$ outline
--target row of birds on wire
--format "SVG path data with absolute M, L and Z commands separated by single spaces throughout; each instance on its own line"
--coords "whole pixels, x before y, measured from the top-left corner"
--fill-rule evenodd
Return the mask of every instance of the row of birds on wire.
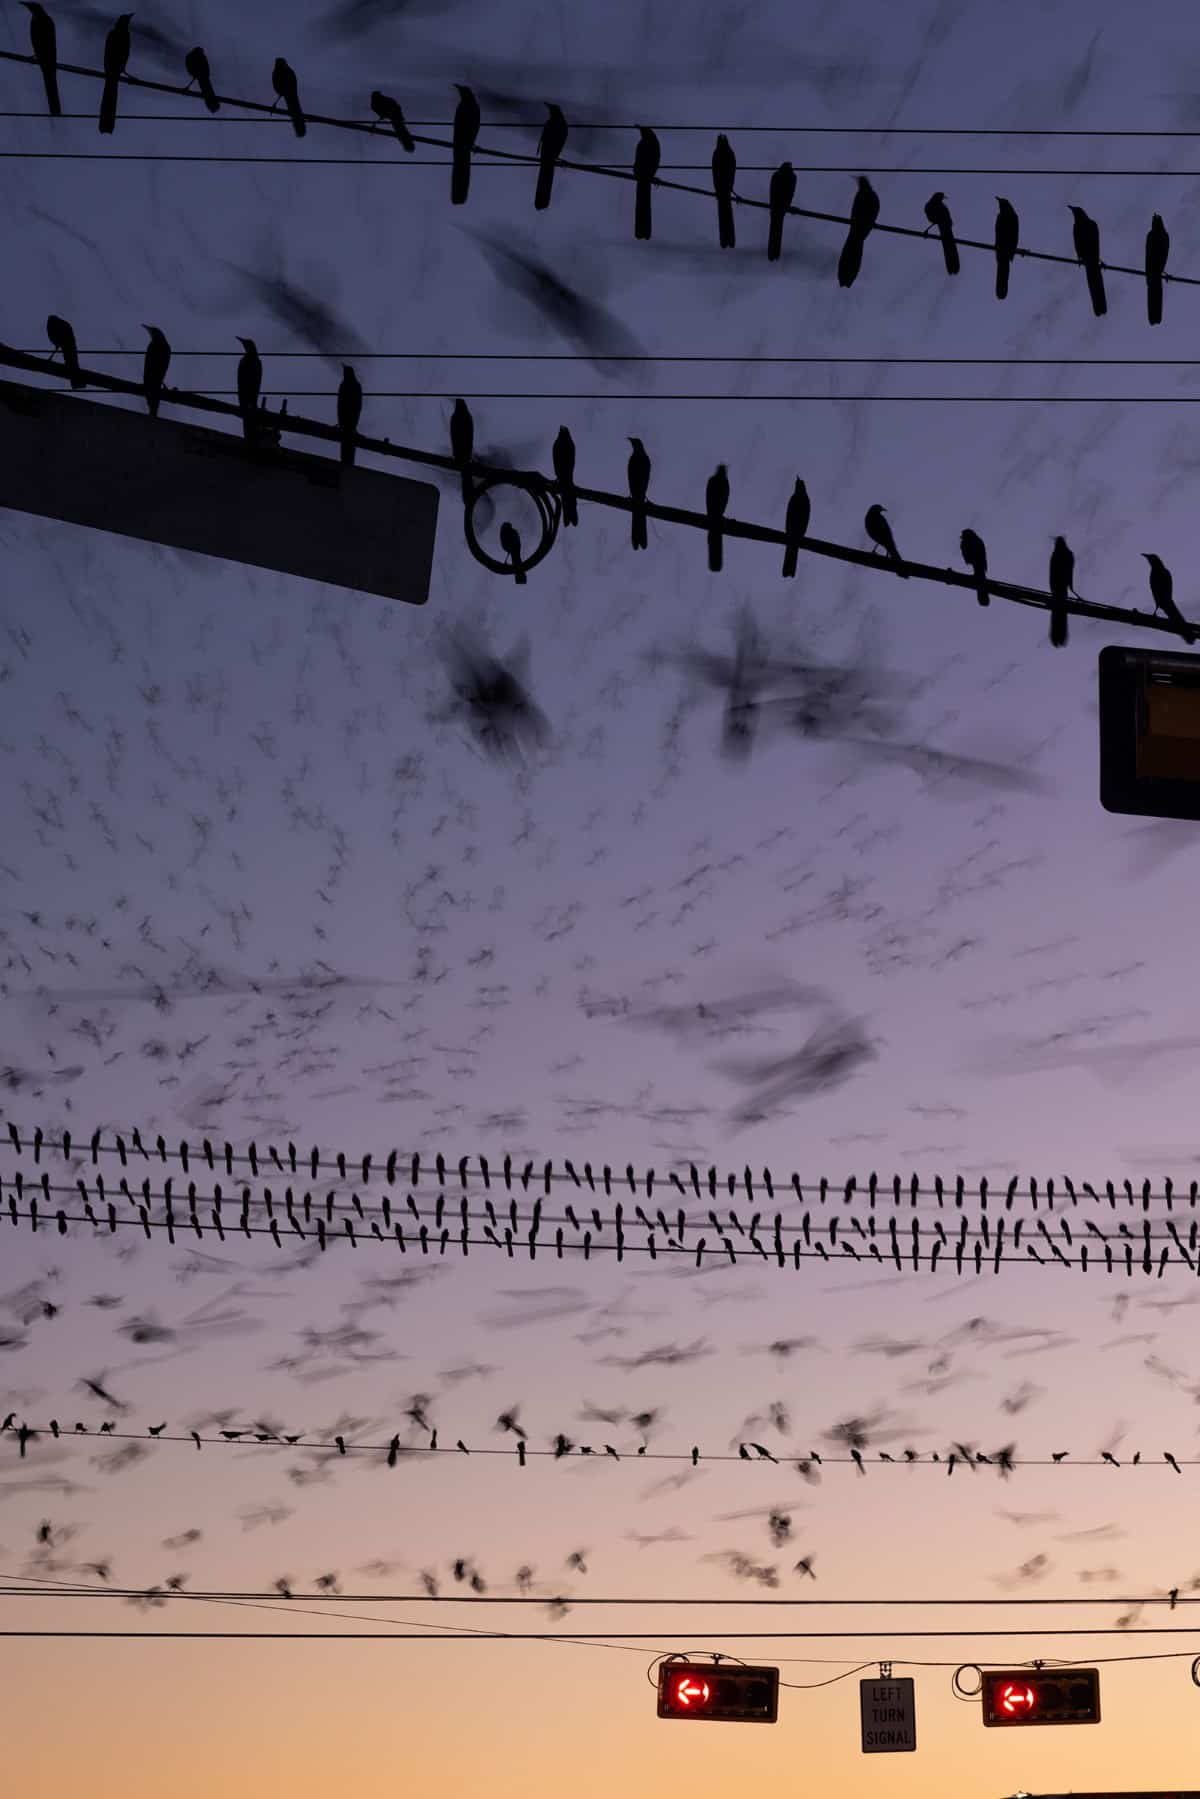
M 243 347 L 236 374 L 238 408 L 247 442 L 261 443 L 271 428 L 262 403 L 263 362 L 253 338 L 238 337 Z M 1076 557 L 1062 534 L 1055 536 L 1048 564 L 1050 607 L 1049 641 L 1055 648 L 1068 645 L 1069 600 L 1082 600 L 1074 585 Z M 647 506 L 653 465 L 643 439 L 633 435 L 627 466 L 631 548 L 642 551 L 649 547 Z M 352 366 L 345 363 L 335 402 L 342 465 L 353 466 L 364 401 L 363 388 Z M 723 570 L 723 528 L 731 494 L 727 465 L 720 463 L 706 484 L 705 505 L 708 566 L 711 573 Z M 451 413 L 449 431 L 452 460 L 460 475 L 464 505 L 470 506 L 474 486 L 475 420 L 464 399 L 457 398 Z M 576 445 L 565 424 L 554 437 L 552 461 L 564 527 L 577 526 Z M 172 354 L 170 343 L 160 326 L 145 325 L 150 339 L 144 356 L 142 389 L 150 416 L 158 417 Z M 785 512 L 786 543 L 781 572 L 785 578 L 795 577 L 799 552 L 810 530 L 811 502 L 805 482 L 797 476 Z M 1155 616 L 1160 613 L 1191 643 L 1197 634 L 1173 600 L 1173 574 L 1157 554 L 1144 552 Z M 866 511 L 863 525 L 873 547 L 901 579 L 911 578 L 884 506 L 875 502 Z M 86 387 L 73 326 L 61 315 L 49 314 L 45 325 L 53 359 L 60 355 L 73 391 Z M 977 582 L 977 602 L 984 608 L 990 603 L 987 547 L 981 535 L 970 526 L 960 533 L 960 555 Z M 527 583 L 520 533 L 510 521 L 503 521 L 499 530 L 500 543 L 517 584 Z M 277 445 L 280 433 L 277 423 L 272 441 Z M 286 416 L 286 400 L 276 420 Z
M 452 124 L 451 204 L 465 205 L 469 194 L 472 156 L 482 124 L 481 108 L 472 88 L 456 83 L 459 97 Z M 840 287 L 850 289 L 860 272 L 865 243 L 878 222 L 881 200 L 868 179 L 859 175 L 849 218 L 849 228 L 836 268 Z M 658 181 L 662 152 L 654 129 L 641 125 L 632 164 L 635 239 L 648 242 L 652 236 L 653 189 Z M 737 158 L 728 136 L 718 133 L 711 166 L 720 247 L 736 248 L 735 206 L 747 200 L 736 192 Z M 103 60 L 104 82 L 98 116 L 100 134 L 112 134 L 116 125 L 119 86 L 131 53 L 130 13 L 122 13 L 107 34 Z M 1074 257 L 1084 272 L 1094 315 L 1105 316 L 1107 305 L 1099 225 L 1082 207 L 1072 204 Z M 559 105 L 548 102 L 536 154 L 535 210 L 544 211 L 550 206 L 555 171 L 567 146 L 570 127 Z M 57 80 L 57 39 L 54 21 L 39 0 L 21 0 L 30 12 L 30 46 L 43 78 L 50 115 L 62 115 Z M 1145 242 L 1144 263 L 1149 324 L 1161 324 L 1170 238 L 1160 214 L 1155 213 Z M 769 183 L 767 259 L 781 259 L 785 219 L 794 208 L 798 176 L 789 160 L 776 168 Z M 994 233 L 996 299 L 1007 298 L 1012 263 L 1021 253 L 1019 216 L 1009 199 L 999 197 Z M 937 191 L 925 205 L 926 233 L 937 231 L 948 276 L 960 273 L 960 248 L 945 192 Z M 284 105 L 297 137 L 304 138 L 308 127 L 295 70 L 280 56 L 272 67 L 273 107 Z M 398 100 L 376 89 L 371 96 L 372 111 L 410 154 L 417 147 Z M 207 55 L 198 45 L 185 58 L 189 90 L 194 84 L 210 113 L 220 109 Z

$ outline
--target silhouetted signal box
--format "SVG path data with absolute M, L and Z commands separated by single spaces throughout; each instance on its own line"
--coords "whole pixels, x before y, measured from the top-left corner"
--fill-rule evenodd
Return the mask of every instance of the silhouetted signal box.
M 1200 656 L 1121 646 L 1107 646 L 1099 656 L 1100 794 L 1102 806 L 1112 813 L 1200 821 Z
M 657 1717 L 666 1719 L 775 1723 L 778 1715 L 779 1669 L 772 1667 L 746 1667 L 672 1661 L 659 1666 Z
M 340 463 L 337 455 L 314 455 L 286 446 L 248 446 L 240 432 L 220 431 L 64 393 L 0 380 L 0 506 L 418 605 L 428 601 L 440 493 L 433 484 Z
M 1018 1727 L 1048 1725 L 1093 1724 L 1100 1722 L 1099 1671 L 1093 1667 L 1036 1671 L 1022 1670 L 985 1672 L 982 1677 L 981 1696 L 983 1722 L 985 1726 Z

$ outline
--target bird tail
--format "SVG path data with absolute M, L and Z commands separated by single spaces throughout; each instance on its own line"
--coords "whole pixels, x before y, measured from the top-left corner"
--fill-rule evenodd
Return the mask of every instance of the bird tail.
M 461 488 L 464 505 L 469 505 L 472 495 L 472 488 L 471 477 L 469 468 L 464 467 L 461 472 Z
M 353 466 L 355 458 L 355 444 L 352 434 L 344 436 L 341 443 L 340 458 L 342 466 Z
M 77 355 L 73 353 L 68 357 L 70 382 L 72 389 L 77 391 L 86 387 L 86 383 L 81 372 Z
M 780 261 L 782 247 L 783 225 L 784 221 L 781 214 L 771 216 L 769 227 L 767 256 L 769 261 Z
M 635 205 L 635 238 L 640 241 L 649 241 L 652 233 L 652 199 L 651 184 L 647 181 L 641 181 L 637 183 Z
M 1151 326 L 1161 324 L 1163 315 L 1163 282 L 1161 276 L 1152 276 L 1147 278 L 1147 299 L 1148 321 Z
M 119 79 L 116 75 L 105 78 L 99 113 L 99 131 L 103 134 L 112 134 L 115 130 L 118 96 Z
M 221 106 L 211 82 L 205 82 L 202 89 L 202 97 L 207 110 L 212 114 L 217 113 Z
M 941 236 L 946 272 L 950 275 L 957 275 L 960 271 L 960 260 L 956 242 L 951 229 L 942 229 Z
M 990 595 L 987 588 L 986 579 L 981 576 L 977 590 L 977 596 L 978 604 L 982 607 L 987 607 L 990 602 Z
M 470 154 L 469 150 L 456 148 L 453 152 L 451 186 L 451 203 L 455 205 L 465 204 L 468 196 L 471 169 Z
M 42 67 L 42 72 L 49 114 L 56 117 L 61 116 L 61 105 L 58 86 L 56 69 L 52 66 L 47 65 Z
M 723 540 L 722 533 L 715 529 L 710 529 L 707 534 L 708 552 L 708 566 L 710 572 L 721 572 L 723 565 Z
M 647 519 L 645 512 L 639 507 L 635 507 L 631 514 L 631 546 L 635 549 L 648 549 Z
M 718 196 L 717 203 L 720 248 L 736 248 L 734 207 L 730 196 L 722 194 Z
M 1066 610 L 1056 608 L 1051 611 L 1050 642 L 1055 647 L 1066 647 L 1068 640 L 1068 614 Z
M 864 240 L 864 236 L 852 228 L 848 235 L 839 259 L 837 273 L 839 285 L 847 289 L 852 286 L 861 268 Z
M 784 578 L 791 578 L 795 576 L 797 571 L 798 551 L 797 546 L 789 543 L 785 548 L 781 573 Z
M 578 516 L 576 496 L 573 488 L 564 485 L 560 491 L 562 510 L 562 522 L 565 527 L 573 527 L 578 525 Z
M 1098 262 L 1089 264 L 1086 271 L 1088 288 L 1095 316 L 1100 317 L 1105 315 L 1107 310 L 1105 289 L 1102 268 Z
M 895 572 L 902 578 L 906 579 L 910 578 L 909 573 L 897 550 L 892 558 L 892 564 Z
M 514 558 L 513 563 L 513 572 L 516 585 L 523 585 L 527 584 L 527 576 L 522 562 Z
M 535 192 L 534 204 L 537 211 L 546 210 L 550 204 L 554 174 L 554 162 L 551 158 L 540 162 Z
M 145 394 L 149 416 L 156 418 L 159 412 L 160 394 L 156 388 L 148 388 Z
M 1008 295 L 1011 261 L 1008 257 L 997 255 L 995 290 L 996 298 L 1003 301 Z
M 287 106 L 295 135 L 299 138 L 305 137 L 307 127 L 303 111 L 298 101 L 289 98 Z

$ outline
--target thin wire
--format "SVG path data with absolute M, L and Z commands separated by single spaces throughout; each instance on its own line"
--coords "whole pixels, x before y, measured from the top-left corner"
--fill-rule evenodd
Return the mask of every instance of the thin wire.
M 318 166 L 346 166 L 360 168 L 451 168 L 453 157 L 422 157 L 412 154 L 366 157 L 310 155 L 267 156 L 263 155 L 94 151 L 72 152 L 17 149 L 0 151 L 0 159 L 17 160 L 121 161 L 141 163 Z M 1011 167 L 920 165 L 808 165 L 793 163 L 796 174 L 844 175 L 996 177 L 1018 180 L 1039 177 L 1171 179 L 1196 179 L 1200 169 L 1112 168 L 1058 168 L 1016 169 Z M 523 170 L 537 165 L 537 157 L 475 147 L 472 153 L 472 170 Z M 632 179 L 632 172 L 560 159 L 558 166 L 578 172 L 606 173 Z M 661 170 L 679 173 L 710 173 L 711 163 L 660 162 Z M 738 173 L 773 173 L 777 165 L 739 163 Z M 756 204 L 746 196 L 733 195 L 735 203 Z M 789 208 L 789 212 L 811 217 L 803 209 Z M 656 185 L 677 188 L 679 184 L 657 181 Z
M 830 1607 L 861 1607 L 904 1608 L 1134 1606 L 1166 1605 L 1173 1608 L 1200 1604 L 1200 1598 L 1179 1597 L 1173 1604 L 1168 1596 L 1136 1596 L 1040 1598 L 1035 1597 L 962 1599 L 924 1598 L 801 1599 L 795 1598 L 716 1598 L 637 1596 L 614 1598 L 563 1594 L 563 1600 L 572 1606 L 707 1607 L 721 1608 Z M 0 1598 L 122 1599 L 143 1598 L 151 1590 L 156 1598 L 227 1603 L 273 1602 L 278 1610 L 279 1593 L 269 1591 L 219 1590 L 168 1591 L 49 1581 L 42 1577 L 17 1575 L 0 1577 L 14 1584 L 0 1586 Z M 361 1594 L 313 1594 L 323 1603 L 343 1605 L 353 1603 L 423 1605 L 546 1606 L 554 1596 L 528 1597 L 481 1596 L 474 1594 L 433 1596 L 425 1593 Z M 28 1579 L 40 1583 L 26 1590 L 17 1583 Z
M 190 1631 L 16 1630 L 0 1629 L 0 1638 L 100 1639 L 147 1638 L 214 1640 L 370 1640 L 436 1643 L 500 1641 L 516 1642 L 565 1640 L 547 1632 L 494 1632 L 450 1633 L 435 1636 L 408 1632 L 274 1632 Z M 1186 1634 L 1195 1638 L 1194 1627 L 1097 1626 L 1089 1628 L 1032 1627 L 1020 1630 L 846 1631 L 722 1631 L 722 1640 L 748 1641 L 942 1639 L 979 1641 L 1000 1638 L 1057 1637 L 1082 1637 Z M 573 1639 L 583 1644 L 610 1640 L 611 1633 L 572 1633 Z M 635 1642 L 660 1641 L 662 1632 L 621 1632 Z
M 645 364 L 830 365 L 879 366 L 1128 367 L 1200 368 L 1200 358 L 1062 357 L 960 357 L 719 354 L 594 354 L 579 352 L 463 352 L 453 351 L 387 352 L 350 348 L 308 352 L 259 348 L 263 361 L 286 359 L 345 360 L 471 361 Z M 80 357 L 143 357 L 142 348 L 78 350 Z M 183 349 L 172 346 L 172 358 L 198 357 L 228 358 L 229 348 L 205 350 Z M 21 348 L 19 354 L 36 357 L 45 355 L 43 347 Z
M 821 403 L 825 404 L 864 403 L 997 404 L 1078 405 L 1083 404 L 1200 405 L 1200 395 L 1001 395 L 844 393 L 840 394 L 782 393 L 661 392 L 639 393 L 604 391 L 492 391 L 459 387 L 452 390 L 364 390 L 365 398 L 396 398 L 404 400 L 435 400 L 530 401 L 547 403 L 612 401 L 627 404 L 632 400 L 659 402 L 701 401 L 706 403 L 749 404 L 776 402 L 791 404 Z M 270 383 L 270 397 L 335 399 L 335 389 L 305 390 Z M 221 397 L 233 395 L 237 389 L 200 387 L 188 391 Z M 169 388 L 162 397 L 171 400 Z
M 760 125 L 658 124 L 654 127 L 657 133 L 690 133 L 713 134 L 723 130 L 727 136 L 760 134 L 789 135 L 980 137 L 988 138 L 1153 139 L 1196 140 L 1200 131 L 1131 129 L 1042 129 L 1026 127 L 972 128 L 870 126 Z M 291 121 L 283 113 L 265 114 L 239 118 L 229 114 L 122 114 L 122 122 L 137 120 L 178 123 L 265 124 L 290 127 Z M 636 133 L 640 127 L 634 123 L 592 122 L 573 118 L 572 127 L 588 133 L 609 132 Z M 532 117 L 526 121 L 487 120 L 487 130 L 540 130 L 544 120 Z M 422 128 L 452 130 L 453 120 L 408 118 L 407 124 Z M 0 110 L 0 117 L 46 119 L 45 107 L 31 110 Z M 62 112 L 63 119 L 95 122 L 95 112 Z M 367 130 L 379 128 L 375 118 L 343 121 Z M 29 61 L 33 59 L 8 53 L 8 60 Z M 223 101 L 227 106 L 247 103 Z M 184 92 L 163 86 L 162 91 Z

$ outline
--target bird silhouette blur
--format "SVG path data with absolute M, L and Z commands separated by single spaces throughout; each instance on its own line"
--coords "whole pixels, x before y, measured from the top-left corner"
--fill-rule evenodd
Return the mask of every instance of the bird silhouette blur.
M 865 176 L 860 175 L 857 179 L 857 190 L 851 207 L 849 231 L 839 258 L 837 274 L 839 285 L 847 289 L 852 286 L 861 268 L 863 249 L 867 237 L 877 221 L 880 205 L 877 194 Z
M 264 306 L 280 324 L 324 355 L 340 363 L 347 353 L 361 353 L 365 347 L 351 325 L 330 306 L 286 276 L 280 263 L 270 274 L 260 268 L 246 269 L 234 264 L 258 302 Z
M 451 204 L 464 205 L 468 197 L 471 172 L 471 154 L 481 126 L 481 111 L 477 100 L 471 88 L 455 83 L 460 98 L 456 107 L 452 128 L 452 153 Z
M 472 479 L 470 469 L 474 446 L 474 421 L 469 409 L 462 399 L 458 398 L 455 402 L 450 421 L 451 450 L 455 465 L 460 471 L 461 486 L 464 503 L 469 501 L 472 489 Z
M 986 546 L 981 538 L 974 530 L 967 528 L 962 531 L 960 538 L 960 552 L 963 560 L 977 578 L 978 584 L 977 595 L 979 606 L 988 607 L 990 598 L 987 587 L 987 557 Z
M 499 542 L 511 562 L 516 585 L 523 585 L 528 582 L 522 559 L 520 538 L 517 529 L 509 521 L 503 521 L 499 529 Z
M 541 130 L 538 147 L 538 174 L 535 189 L 534 206 L 537 211 L 546 210 L 550 204 L 556 163 L 565 148 L 568 136 L 568 125 L 560 107 L 553 103 L 545 103 L 548 116 Z
M 363 406 L 363 391 L 353 368 L 349 365 L 343 365 L 343 374 L 337 395 L 337 423 L 341 438 L 340 459 L 343 466 L 354 465 L 356 447 L 355 438 Z
M 524 644 L 511 653 L 507 663 L 497 658 L 485 646 L 472 643 L 461 628 L 450 633 L 443 650 L 454 695 L 452 715 L 463 719 L 483 751 L 497 761 L 521 760 L 525 749 L 540 747 L 548 733 L 548 721 L 532 699 L 525 684 L 528 647 Z M 496 1428 L 511 1430 L 518 1438 L 518 1447 L 524 1449 L 525 1432 L 516 1424 L 516 1408 L 500 1417 Z
M 1050 642 L 1055 647 L 1065 647 L 1068 641 L 1068 619 L 1067 600 L 1073 592 L 1074 556 L 1063 536 L 1055 536 L 1049 564 L 1049 587 L 1052 598 L 1050 636 Z
M 1183 617 L 1173 599 L 1173 578 L 1170 570 L 1156 554 L 1142 552 L 1149 565 L 1149 583 L 1156 614 L 1160 612 L 1171 622 L 1180 626 L 1185 639 L 1189 644 L 1195 641 L 1196 631 Z
M 1163 315 L 1163 298 L 1165 271 L 1170 249 L 1170 239 L 1161 216 L 1155 212 L 1146 240 L 1145 249 L 1145 270 L 1147 285 L 1147 300 L 1148 322 L 1152 325 L 1161 324 Z
M 307 127 L 298 92 L 298 80 L 294 71 L 283 57 L 277 57 L 273 63 L 272 84 L 277 98 L 272 104 L 272 112 L 282 100 L 290 118 L 295 135 L 299 138 L 305 137 Z
M 104 82 L 99 113 L 99 131 L 103 134 L 112 134 L 115 129 L 120 76 L 125 72 L 131 48 L 130 25 L 133 13 L 122 13 L 107 34 L 103 57 Z
M 996 260 L 995 292 L 997 299 L 1003 300 L 1007 297 L 1011 267 L 1019 248 L 1019 217 L 1011 203 L 1003 197 L 997 197 L 998 208 L 995 226 L 994 244 Z
M 768 202 L 769 222 L 767 255 L 769 261 L 777 261 L 781 258 L 784 222 L 795 197 L 797 180 L 791 161 L 784 161 L 773 173 L 770 181 Z
M 369 98 L 372 109 L 380 120 L 390 125 L 394 134 L 404 150 L 409 153 L 415 152 L 416 145 L 406 123 L 401 105 L 396 100 L 379 90 L 374 90 Z
M 724 134 L 718 134 L 711 162 L 713 184 L 717 202 L 719 242 L 721 248 L 736 248 L 734 207 L 733 203 L 736 174 L 736 156 L 728 139 Z
M 239 410 L 242 419 L 244 438 L 251 442 L 255 437 L 258 407 L 262 378 L 262 363 L 253 339 L 238 337 L 243 346 L 243 354 L 239 360 L 236 379 Z
M 203 47 L 197 46 L 189 50 L 185 58 L 185 67 L 190 78 L 188 88 L 194 82 L 208 111 L 214 114 L 219 111 L 220 103 L 212 83 L 209 61 Z
M 50 314 L 47 318 L 46 327 L 48 339 L 54 347 L 51 354 L 51 362 L 55 353 L 61 353 L 72 389 L 77 390 L 84 388 L 86 384 L 80 369 L 75 335 L 69 322 L 57 315 Z
M 1084 269 L 1094 314 L 1098 317 L 1105 315 L 1107 308 L 1101 260 L 1099 226 L 1081 207 L 1073 205 L 1069 208 L 1073 216 L 1073 241 L 1077 259 Z
M 166 375 L 171 359 L 171 347 L 164 333 L 157 326 L 145 325 L 142 327 L 150 334 L 150 341 L 145 350 L 143 368 L 143 388 L 150 417 L 157 417 Z
M 796 575 L 799 544 L 807 534 L 811 513 L 811 505 L 805 482 L 797 476 L 787 507 L 785 518 L 786 543 L 782 567 L 782 576 L 790 578 Z
M 498 279 L 537 309 L 541 318 L 584 355 L 595 360 L 597 371 L 610 379 L 621 372 L 620 363 L 630 361 L 641 353 L 641 345 L 611 312 L 570 285 L 533 254 L 516 249 L 493 235 L 481 232 L 475 234 Z
M 50 116 L 61 116 L 61 106 L 57 78 L 56 28 L 53 20 L 39 0 L 21 0 L 30 14 L 30 41 L 33 54 L 41 72 Z
M 880 504 L 874 504 L 867 511 L 864 522 L 867 533 L 871 538 L 875 547 L 883 550 L 898 574 L 904 578 L 908 578 L 908 572 L 898 551 L 892 530 L 886 517 L 885 510 Z
M 726 465 L 720 464 L 706 483 L 706 498 L 708 567 L 711 572 L 720 572 L 723 564 L 723 536 L 720 525 L 729 503 L 730 487 Z
M 630 496 L 634 503 L 631 512 L 631 544 L 634 549 L 646 549 L 648 545 L 647 518 L 643 503 L 647 499 L 651 470 L 651 462 L 640 437 L 629 437 L 632 448 L 627 467 L 627 479 Z
M 931 196 L 923 211 L 929 223 L 926 230 L 937 229 L 942 243 L 946 272 L 951 275 L 957 275 L 960 271 L 960 259 L 954 235 L 951 215 L 943 192 L 939 191 Z
M 562 522 L 564 526 L 578 526 L 577 502 L 574 485 L 576 454 L 575 444 L 566 425 L 560 427 L 552 447 L 552 461 L 562 507 Z
M 651 128 L 639 126 L 639 141 L 634 154 L 633 169 L 635 180 L 635 240 L 649 241 L 652 234 L 652 189 L 661 161 L 661 147 L 656 134 Z

